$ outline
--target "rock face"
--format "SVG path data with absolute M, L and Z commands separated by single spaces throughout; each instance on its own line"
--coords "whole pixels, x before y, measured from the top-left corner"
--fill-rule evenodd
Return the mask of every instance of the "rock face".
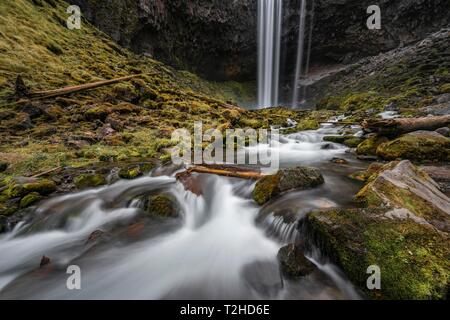
M 132 48 L 136 52 L 149 54 L 179 68 L 186 68 L 212 79 L 235 79 L 239 80 L 256 78 L 257 44 L 257 0 L 224 1 L 220 0 L 203 1 L 199 0 L 116 0 L 107 2 L 95 0 L 72 0 L 72 4 L 80 5 L 83 13 L 90 21 L 111 36 L 122 45 Z M 368 30 L 366 24 L 368 6 L 374 4 L 368 0 L 315 0 L 315 8 L 312 47 L 313 62 L 342 61 L 347 62 L 363 56 L 372 55 L 393 49 L 403 44 L 421 39 L 427 34 L 449 24 L 450 3 L 445 0 L 425 0 L 379 1 L 382 15 L 382 30 Z M 300 0 L 284 0 L 284 19 L 282 49 L 286 67 L 295 63 L 298 34 Z
M 423 131 L 418 131 L 412 133 L 406 134 L 390 142 L 380 145 L 377 149 L 377 155 L 378 155 L 387 160 L 406 159 L 421 161 L 426 160 L 450 161 L 450 139 L 443 136 L 437 132 Z
M 253 194 L 254 200 L 260 205 L 262 205 L 274 198 L 287 191 L 295 189 L 304 190 L 316 187 L 324 183 L 324 178 L 318 169 L 307 167 L 297 167 L 295 168 L 281 169 L 274 175 L 266 176 L 257 182 Z

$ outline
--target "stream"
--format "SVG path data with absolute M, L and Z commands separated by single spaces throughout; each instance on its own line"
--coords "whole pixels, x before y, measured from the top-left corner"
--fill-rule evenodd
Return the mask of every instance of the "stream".
M 319 129 L 283 136 L 279 144 L 264 147 L 279 148 L 281 167 L 303 165 L 315 166 L 321 170 L 325 178 L 325 184 L 317 189 L 291 192 L 261 208 L 251 199 L 255 182 L 209 175 L 197 175 L 201 185 L 201 196 L 188 191 L 175 178 L 176 170 L 157 169 L 149 175 L 132 181 L 120 181 L 102 188 L 52 198 L 29 210 L 29 214 L 9 233 L 0 235 L 0 299 L 360 299 L 359 295 L 344 275 L 317 250 L 307 256 L 319 269 L 308 276 L 296 281 L 282 279 L 277 262 L 278 249 L 302 236 L 297 229 L 298 220 L 314 209 L 351 206 L 354 194 L 360 189 L 361 185 L 347 177 L 349 173 L 365 168 L 366 164 L 357 160 L 344 146 L 323 141 L 323 136 L 337 134 L 340 128 L 326 124 Z M 182 214 L 178 219 L 145 218 L 138 199 L 143 195 L 161 192 L 168 192 L 178 200 Z M 81 290 L 67 290 L 66 283 L 68 276 L 66 270 L 69 265 L 78 265 L 81 270 Z M 100 230 L 104 232 L 101 241 L 87 241 L 93 232 Z M 43 255 L 51 258 L 51 264 L 39 269 L 39 264 Z M 348 164 L 336 164 L 330 161 L 335 157 L 347 159 Z

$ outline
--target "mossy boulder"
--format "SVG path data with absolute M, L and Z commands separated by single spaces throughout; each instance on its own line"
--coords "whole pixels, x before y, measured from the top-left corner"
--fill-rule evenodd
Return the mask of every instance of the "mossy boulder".
M 280 195 L 284 192 L 295 189 L 302 190 L 310 189 L 318 186 L 324 183 L 324 179 L 321 173 L 318 169 L 309 167 L 298 167 L 294 168 L 281 169 L 275 174 L 266 176 L 259 180 L 256 185 L 253 194 L 254 200 L 260 205 L 262 205 L 274 198 Z
M 40 194 L 36 192 L 32 192 L 21 199 L 20 204 L 20 208 L 27 208 L 43 199 L 43 198 Z
M 138 166 L 133 166 L 135 167 L 125 168 L 120 170 L 119 173 L 119 177 L 123 179 L 132 180 L 137 178 L 143 175 L 143 173 L 140 167 Z
M 89 173 L 85 174 L 82 174 L 75 178 L 74 180 L 75 186 L 79 189 L 93 188 L 101 186 L 107 184 L 106 178 L 103 174 L 93 173 Z
M 19 198 L 26 196 L 27 194 L 35 192 L 41 195 L 47 196 L 55 191 L 57 187 L 55 182 L 51 180 L 45 179 L 37 179 L 21 177 L 16 177 L 14 178 L 8 178 L 3 180 L 4 188 L 2 195 L 8 199 Z
M 363 140 L 360 138 L 356 137 L 352 137 L 344 141 L 344 145 L 350 148 L 354 148 L 358 147 L 358 146 Z
M 350 136 L 346 135 L 344 136 L 341 135 L 337 136 L 327 136 L 323 137 L 323 140 L 327 142 L 331 142 L 340 144 L 344 144 L 345 141 L 354 138 L 354 136 Z
M 55 182 L 51 180 L 45 179 L 41 179 L 34 182 L 24 183 L 23 188 L 27 194 L 35 192 L 40 194 L 41 195 L 48 195 L 56 191 L 57 186 Z
M 168 195 L 162 194 L 161 195 L 151 196 L 147 201 L 145 206 L 145 210 L 151 215 L 160 217 L 165 218 L 173 218 L 178 217 L 179 213 L 179 209 L 178 205 L 173 197 Z
M 389 142 L 389 139 L 385 137 L 374 136 L 367 139 L 366 139 L 358 145 L 356 151 L 358 155 L 376 155 L 377 153 L 377 149 L 381 144 Z
M 377 148 L 377 155 L 387 160 L 407 159 L 415 161 L 423 161 L 427 160 L 436 161 L 450 161 L 450 139 L 443 136 L 437 132 L 425 131 L 418 131 L 412 133 L 406 134 L 390 142 L 382 144 Z
M 450 199 L 439 190 L 439 185 L 424 171 L 415 166 L 410 161 L 403 161 L 401 162 L 393 162 L 386 165 L 379 171 L 380 173 L 372 176 L 371 181 L 356 195 L 356 199 L 368 207 L 378 207 L 382 206 L 408 210 L 409 212 L 425 222 L 445 232 L 450 232 Z
M 317 269 L 315 265 L 307 259 L 302 251 L 299 247 L 294 244 L 289 244 L 279 250 L 277 257 L 280 264 L 280 268 L 283 275 L 288 278 L 297 279 L 309 275 Z
M 369 166 L 367 170 L 363 171 L 359 171 L 354 173 L 350 175 L 350 178 L 361 181 L 368 182 L 375 178 L 382 169 L 384 168 L 385 164 L 377 162 L 375 162 L 370 165 Z
M 308 246 L 313 245 L 321 248 L 323 252 L 339 265 L 353 283 L 365 293 L 367 297 L 375 299 L 445 299 L 449 288 L 450 266 L 448 259 L 450 252 L 450 245 L 448 234 L 440 232 L 430 225 L 421 223 L 411 218 L 400 209 L 376 208 L 364 209 L 344 209 L 312 212 L 302 222 L 301 227 L 308 241 Z M 371 290 L 367 289 L 368 267 L 374 265 L 378 266 L 381 271 L 381 290 Z

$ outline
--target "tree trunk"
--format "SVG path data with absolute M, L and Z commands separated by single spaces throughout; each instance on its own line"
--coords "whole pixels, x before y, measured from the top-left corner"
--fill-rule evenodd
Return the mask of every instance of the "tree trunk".
M 370 132 L 377 133 L 378 135 L 394 137 L 403 134 L 416 131 L 422 130 L 433 131 L 442 127 L 448 126 L 450 123 L 450 115 L 446 115 L 442 116 L 438 116 L 417 118 L 403 118 L 384 120 L 365 120 L 362 125 L 365 131 Z

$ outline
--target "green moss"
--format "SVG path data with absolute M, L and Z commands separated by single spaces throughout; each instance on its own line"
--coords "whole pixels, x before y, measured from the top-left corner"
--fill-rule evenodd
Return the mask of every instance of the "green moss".
M 355 138 L 352 136 L 325 136 L 323 139 L 324 141 L 329 142 L 337 143 L 342 144 L 347 140 Z
M 150 198 L 150 202 L 148 207 L 148 211 L 153 215 L 165 218 L 178 216 L 178 208 L 176 204 L 172 198 L 166 195 L 158 195 Z
M 38 193 L 36 192 L 32 192 L 34 193 L 31 193 L 22 198 L 20 202 L 20 208 L 25 208 L 29 207 L 39 201 L 42 200 L 43 197 Z
M 133 180 L 143 175 L 143 172 L 142 172 L 140 167 L 138 166 L 119 170 L 119 177 L 123 179 Z
M 47 195 L 52 193 L 57 190 L 56 189 L 56 183 L 53 181 L 45 179 L 42 179 L 35 182 L 27 183 L 23 184 L 23 188 L 26 193 L 29 193 L 36 192 L 42 195 Z
M 344 141 L 344 145 L 351 148 L 356 148 L 362 141 L 362 139 L 361 138 L 353 137 Z
M 103 174 L 82 174 L 80 175 L 74 179 L 74 182 L 77 188 L 80 189 L 93 188 L 101 186 L 106 184 L 107 182 Z
M 443 84 L 440 88 L 440 92 L 443 94 L 448 93 L 450 93 L 450 83 L 445 83 L 447 84 Z
M 364 141 L 357 146 L 357 151 L 356 149 L 357 154 L 362 155 L 376 155 L 377 149 L 380 145 L 389 141 L 386 137 L 383 137 L 375 136 L 364 140 Z
M 433 133 L 422 132 L 422 133 L 404 135 L 390 142 L 379 145 L 377 149 L 377 155 L 387 160 L 406 159 L 418 161 L 430 160 L 435 161 L 450 161 L 450 139 Z
M 276 175 L 271 175 L 264 177 L 258 181 L 253 192 L 253 197 L 257 204 L 262 205 L 269 201 L 271 199 L 279 195 L 280 191 L 278 187 L 280 179 L 280 177 L 277 173 Z

